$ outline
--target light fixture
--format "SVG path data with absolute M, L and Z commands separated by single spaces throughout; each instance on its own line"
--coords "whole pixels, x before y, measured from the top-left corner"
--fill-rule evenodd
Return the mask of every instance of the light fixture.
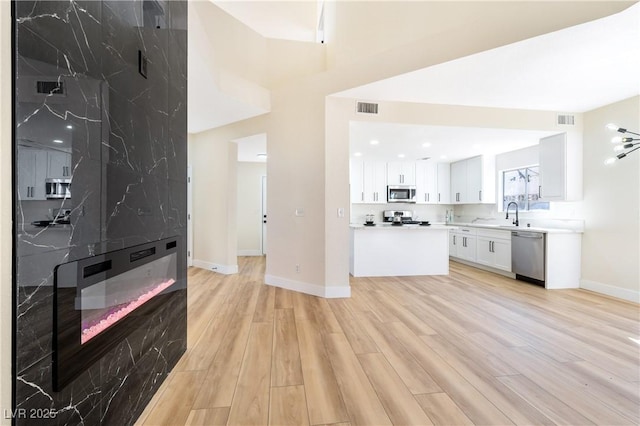
M 64 143 L 63 140 L 58 139 L 54 139 L 53 141 L 52 139 L 52 142 L 60 144 Z
M 263 158 L 267 158 L 267 154 L 265 153 L 259 153 L 255 155 L 258 157 Z
M 398 154 L 398 158 L 404 158 L 405 156 L 405 154 Z
M 66 128 L 71 130 L 72 128 L 73 130 L 73 126 L 71 125 L 66 125 Z
M 448 157 L 446 155 L 442 155 L 441 154 L 440 159 L 445 159 Z
M 379 141 L 377 140 L 371 140 L 370 143 L 372 145 L 378 145 L 379 143 Z
M 422 146 L 426 148 L 430 147 L 431 145 L 431 143 L 425 142 L 427 143 L 423 143 Z
M 356 152 L 355 151 L 354 156 L 358 157 L 362 156 L 362 153 L 360 152 Z
M 619 153 L 613 157 L 607 159 L 604 163 L 606 165 L 610 165 L 621 159 L 625 158 L 629 154 L 639 149 L 640 149 L 640 142 L 640 138 L 616 136 L 611 139 L 612 144 L 613 143 L 617 145 L 613 148 L 614 151 Z M 609 123 L 606 127 L 610 130 L 624 134 L 628 133 L 633 135 L 640 136 L 640 134 L 620 127 L 613 123 Z

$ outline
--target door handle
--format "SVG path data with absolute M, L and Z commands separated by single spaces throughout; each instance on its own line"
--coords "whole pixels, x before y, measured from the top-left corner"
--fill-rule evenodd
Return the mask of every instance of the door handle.
M 541 184 L 540 186 L 539 184 L 539 197 L 543 198 L 542 197 Z
M 441 200 L 441 197 L 439 192 L 438 194 L 438 202 L 442 201 Z

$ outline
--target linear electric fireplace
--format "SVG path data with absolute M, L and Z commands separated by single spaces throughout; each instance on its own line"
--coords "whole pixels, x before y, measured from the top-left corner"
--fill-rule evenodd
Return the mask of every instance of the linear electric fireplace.
M 54 390 L 59 391 L 142 324 L 144 319 L 164 304 L 172 285 L 177 281 L 178 238 L 169 238 L 59 265 L 55 269 L 54 292 L 54 322 L 53 383 Z

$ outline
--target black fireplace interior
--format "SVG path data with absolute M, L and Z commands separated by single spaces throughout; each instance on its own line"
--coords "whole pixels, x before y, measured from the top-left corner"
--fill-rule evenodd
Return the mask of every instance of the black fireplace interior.
M 175 237 L 156 242 L 144 244 L 60 265 L 55 268 L 54 292 L 53 389 L 59 391 L 128 336 L 142 323 L 141 319 L 154 313 L 167 299 L 172 285 L 176 283 L 178 243 Z

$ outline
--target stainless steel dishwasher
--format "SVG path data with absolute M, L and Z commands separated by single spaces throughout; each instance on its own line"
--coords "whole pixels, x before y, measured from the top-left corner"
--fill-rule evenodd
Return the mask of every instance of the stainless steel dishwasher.
M 516 279 L 522 280 L 542 285 L 544 285 L 546 268 L 545 257 L 545 233 L 528 231 L 512 231 L 511 236 L 512 264 L 512 272 L 516 274 Z

